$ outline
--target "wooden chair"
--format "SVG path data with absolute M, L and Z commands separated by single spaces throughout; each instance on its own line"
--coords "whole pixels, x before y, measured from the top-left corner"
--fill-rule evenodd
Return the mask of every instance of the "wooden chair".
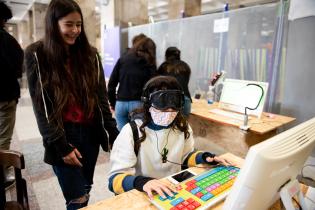
M 25 165 L 24 158 L 23 154 L 19 152 L 10 150 L 0 150 L 0 210 L 4 209 L 7 210 L 13 210 L 18 209 L 25 210 L 29 210 L 28 196 L 27 191 L 27 187 L 25 179 L 22 176 L 21 169 L 25 169 Z M 6 196 L 6 194 L 4 184 L 4 169 L 11 166 L 13 166 L 15 175 L 15 179 L 16 195 L 17 201 L 7 201 Z

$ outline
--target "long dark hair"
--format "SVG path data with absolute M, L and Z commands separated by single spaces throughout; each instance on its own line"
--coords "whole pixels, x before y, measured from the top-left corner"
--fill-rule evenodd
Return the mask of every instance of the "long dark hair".
M 176 47 L 168 47 L 165 53 L 165 60 L 167 61 L 180 60 L 180 50 Z
M 96 93 L 98 82 L 97 84 L 97 79 L 98 72 L 94 69 L 97 67 L 96 58 L 96 51 L 90 45 L 86 36 L 84 28 L 82 12 L 78 4 L 72 0 L 52 0 L 49 4 L 45 19 L 45 36 L 43 40 L 43 61 L 41 62 L 43 65 L 42 72 L 42 80 L 44 88 L 50 92 L 54 97 L 54 108 L 49 117 L 52 120 L 56 120 L 59 125 L 61 125 L 62 113 L 70 101 L 73 101 L 81 107 L 86 117 L 91 116 L 97 103 L 97 98 Z M 62 18 L 73 12 L 77 12 L 80 14 L 82 22 L 81 31 L 80 35 L 77 37 L 74 44 L 69 46 L 69 50 L 67 51 L 62 37 L 59 30 L 58 21 Z M 66 65 L 69 65 L 70 71 L 66 69 Z
M 132 38 L 132 46 L 133 46 L 139 41 L 142 39 L 147 37 L 145 34 L 141 33 L 137 35 Z
M 180 50 L 176 47 L 168 47 L 165 53 L 165 62 L 163 62 L 157 70 L 158 74 L 163 75 L 179 76 L 183 76 L 190 77 L 191 72 L 190 68 L 187 63 L 183 62 L 185 61 L 180 60 Z
M 160 90 L 181 90 L 181 86 L 180 85 L 174 77 L 168 76 L 156 76 L 149 80 L 144 87 L 142 96 L 148 98 L 151 93 Z M 142 124 L 139 129 L 142 135 L 136 143 L 136 147 L 139 148 L 142 141 L 143 142 L 144 141 L 146 137 L 145 128 L 151 121 L 152 123 L 151 113 L 150 115 L 149 109 L 151 105 L 149 101 L 143 103 L 143 107 L 139 109 L 137 109 L 131 114 L 136 116 L 138 115 L 142 116 Z M 186 119 L 183 115 L 181 110 L 180 110 L 175 119 L 172 125 L 171 129 L 177 129 L 183 132 L 184 132 L 185 140 L 189 138 L 190 134 L 188 130 L 188 123 Z
M 144 37 L 139 40 L 140 41 L 135 42 L 134 46 L 131 48 L 131 52 L 137 53 L 136 54 L 137 56 L 145 58 L 145 59 L 149 65 L 153 65 L 156 66 L 156 46 L 154 42 L 151 38 L 147 37 Z
M 184 62 L 180 60 L 174 60 L 172 61 L 167 61 L 162 64 L 161 65 L 158 69 L 157 71 L 159 75 L 167 75 L 176 76 L 185 76 L 190 77 L 191 71 L 189 66 Z

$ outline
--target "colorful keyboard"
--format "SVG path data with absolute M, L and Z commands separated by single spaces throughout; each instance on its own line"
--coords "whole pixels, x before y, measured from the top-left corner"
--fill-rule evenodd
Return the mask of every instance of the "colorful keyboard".
M 167 198 L 163 198 L 159 195 L 155 195 L 152 203 L 160 209 L 175 210 L 190 210 L 197 209 L 199 210 L 208 208 L 212 206 L 226 197 L 237 176 L 239 172 L 239 168 L 231 166 L 226 167 L 224 166 L 219 166 L 217 167 L 193 177 L 180 183 L 177 187 L 178 191 L 173 197 L 167 196 Z

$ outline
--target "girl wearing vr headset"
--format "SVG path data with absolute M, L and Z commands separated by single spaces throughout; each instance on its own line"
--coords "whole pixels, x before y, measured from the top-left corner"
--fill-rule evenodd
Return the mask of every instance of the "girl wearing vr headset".
M 135 119 L 140 139 L 135 142 L 130 122 L 123 127 L 114 144 L 110 159 L 111 165 L 109 176 L 109 189 L 113 192 L 117 194 L 133 189 L 146 192 L 151 199 L 154 191 L 163 197 L 167 194 L 173 197 L 174 187 L 164 184 L 159 179 L 180 171 L 186 167 L 194 166 L 201 163 L 216 164 L 220 163 L 227 165 L 229 164 L 225 160 L 211 153 L 194 150 L 194 141 L 191 128 L 182 114 L 183 101 L 184 96 L 180 86 L 176 79 L 170 76 L 158 76 L 149 80 L 144 87 L 142 97 L 143 107 L 135 111 L 136 114 L 141 115 L 141 119 Z

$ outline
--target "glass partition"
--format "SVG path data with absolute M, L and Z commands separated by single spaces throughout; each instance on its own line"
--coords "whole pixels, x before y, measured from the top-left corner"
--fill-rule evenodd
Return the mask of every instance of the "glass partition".
M 218 13 L 149 24 L 129 28 L 128 32 L 129 46 L 131 46 L 131 38 L 139 33 L 143 33 L 152 38 L 155 42 L 157 46 L 157 65 L 161 64 L 164 60 L 164 53 L 167 47 L 172 46 L 178 47 L 181 51 L 181 59 L 189 64 L 192 71 L 189 86 L 192 96 L 197 92 L 205 93 L 208 89 L 209 82 L 212 75 L 222 70 L 226 71 L 226 78 L 250 80 L 260 81 L 269 83 L 269 90 L 265 110 L 275 112 L 279 110 L 278 104 L 281 99 L 283 90 L 283 86 L 279 80 L 280 76 L 284 74 L 285 56 L 285 47 L 282 46 L 284 36 L 283 36 L 286 24 L 283 18 L 284 13 L 281 12 L 284 6 L 278 3 L 239 9 L 226 12 Z M 225 24 L 214 27 L 214 22 L 225 20 Z M 215 32 L 220 30 L 225 32 Z

